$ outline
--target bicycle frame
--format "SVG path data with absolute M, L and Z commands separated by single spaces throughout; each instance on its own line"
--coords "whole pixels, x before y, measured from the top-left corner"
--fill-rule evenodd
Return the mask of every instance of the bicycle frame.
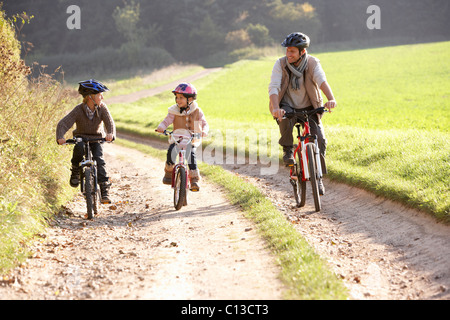
M 187 170 L 186 159 L 186 149 L 188 145 L 190 145 L 193 139 L 199 137 L 199 134 L 190 132 L 190 136 L 179 134 L 173 132 L 169 132 L 165 130 L 163 133 L 170 136 L 170 137 L 175 144 L 178 151 L 178 161 L 175 165 L 172 171 L 172 189 L 174 189 L 174 205 L 176 210 L 178 210 L 183 206 L 187 205 L 187 193 L 190 187 L 189 170 Z M 184 186 L 183 183 L 183 178 L 184 180 Z
M 311 110 L 302 110 L 286 113 L 285 118 L 294 119 L 298 134 L 297 136 L 298 144 L 294 152 L 294 164 L 290 166 L 290 182 L 293 186 L 295 199 L 297 203 L 297 207 L 301 207 L 305 205 L 306 197 L 306 181 L 310 181 L 312 189 L 315 207 L 315 211 L 320 211 L 321 206 L 318 187 L 318 182 L 322 177 L 321 162 L 317 135 L 311 134 L 310 129 L 309 117 L 314 114 L 325 111 L 324 107 Z M 300 126 L 302 125 L 303 131 L 301 131 Z M 299 163 L 295 160 L 298 158 Z
M 178 162 L 176 163 L 172 172 L 172 188 L 175 188 L 175 175 L 177 171 L 180 167 L 184 167 L 186 172 L 186 188 L 190 187 L 189 186 L 189 170 L 187 170 L 186 159 L 186 149 L 181 146 L 181 143 L 184 138 L 185 140 L 185 136 L 179 137 L 178 136 L 178 140 L 176 135 L 172 132 L 163 131 L 165 135 L 169 135 L 173 140 L 175 144 L 179 151 L 178 152 Z M 186 146 L 188 146 L 196 136 L 198 134 L 191 134 L 191 135 L 186 143 Z
M 95 160 L 93 160 L 90 144 L 98 142 L 103 142 L 106 140 L 104 138 L 98 139 L 92 139 L 92 140 L 76 137 L 76 138 L 67 140 L 66 143 L 69 144 L 76 144 L 84 141 L 84 155 L 83 160 L 79 163 L 80 169 L 80 190 L 86 199 L 88 215 L 88 219 L 93 219 L 93 214 L 97 214 L 98 206 L 101 198 L 99 190 L 98 182 L 97 169 L 97 164 Z M 86 179 L 90 179 L 91 176 L 93 179 L 91 187 L 85 187 Z M 88 177 L 86 177 L 86 171 L 89 169 Z
M 306 181 L 310 179 L 310 175 L 307 160 L 307 145 L 312 145 L 317 164 L 318 176 L 320 179 L 323 176 L 321 167 L 319 147 L 318 146 L 317 136 L 310 133 L 309 117 L 307 116 L 305 120 L 302 124 L 298 123 L 295 125 L 298 133 L 297 138 L 299 143 L 297 147 L 294 152 L 294 160 L 296 159 L 296 155 L 300 152 L 300 157 L 302 164 L 302 180 Z M 291 178 L 296 179 L 295 175 L 293 173 L 294 168 L 291 166 L 290 173 Z M 303 126 L 303 132 L 300 131 L 300 126 Z

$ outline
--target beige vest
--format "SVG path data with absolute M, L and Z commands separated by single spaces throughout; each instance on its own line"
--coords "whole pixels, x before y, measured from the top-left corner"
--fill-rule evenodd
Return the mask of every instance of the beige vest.
M 170 113 L 175 115 L 173 123 L 173 131 L 179 130 L 179 132 L 186 129 L 192 132 L 198 133 L 202 133 L 202 123 L 200 120 L 200 113 L 196 103 L 194 102 L 191 106 L 188 114 L 181 114 L 177 105 L 174 105 L 169 108 L 169 113 Z M 196 147 L 201 143 L 201 139 L 193 139 L 192 144 Z
M 183 115 L 179 113 L 179 109 L 175 112 L 171 112 L 175 115 L 173 123 L 173 128 L 174 130 L 181 129 L 187 129 L 196 133 L 201 133 L 202 131 L 200 118 L 199 114 L 199 110 L 200 109 L 196 108 L 195 109 L 187 115 Z
M 323 99 L 320 92 L 318 84 L 314 80 L 313 76 L 314 74 L 314 70 L 318 62 L 317 58 L 312 56 L 308 55 L 308 61 L 307 66 L 304 73 L 305 77 L 304 82 L 306 89 L 307 94 L 310 99 L 312 105 L 315 109 L 323 106 Z M 289 80 L 290 72 L 287 66 L 286 58 L 282 56 L 279 60 L 281 64 L 282 72 L 282 78 L 280 91 L 278 95 L 279 103 L 280 103 L 289 86 L 290 82 Z M 319 114 L 319 119 L 321 116 Z

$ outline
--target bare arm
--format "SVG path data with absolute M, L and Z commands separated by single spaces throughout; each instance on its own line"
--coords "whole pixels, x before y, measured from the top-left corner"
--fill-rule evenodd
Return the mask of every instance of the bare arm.
M 327 98 L 328 100 L 329 101 L 325 103 L 324 107 L 328 108 L 331 113 L 331 109 L 336 107 L 337 106 L 337 102 L 336 102 L 330 86 L 329 85 L 325 80 L 321 85 L 320 88 Z
M 281 119 L 285 113 L 286 112 L 282 109 L 280 109 L 278 100 L 279 100 L 278 96 L 277 94 L 273 94 L 269 96 L 270 100 L 270 104 L 269 105 L 270 111 L 273 116 L 274 117 L 280 120 L 282 120 Z

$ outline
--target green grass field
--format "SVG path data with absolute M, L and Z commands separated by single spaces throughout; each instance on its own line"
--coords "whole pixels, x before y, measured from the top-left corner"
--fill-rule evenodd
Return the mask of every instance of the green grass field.
M 325 71 L 339 105 L 331 114 L 326 114 L 323 120 L 328 141 L 327 158 L 329 169 L 329 177 L 365 188 L 376 193 L 429 212 L 442 221 L 450 222 L 450 136 L 449 132 L 450 90 L 450 42 L 434 43 L 317 54 Z M 268 111 L 268 94 L 267 89 L 273 65 L 277 57 L 249 60 L 235 63 L 214 74 L 195 83 L 199 93 L 198 102 L 205 113 L 213 133 L 209 143 L 214 143 L 214 133 L 230 130 L 273 129 L 276 125 Z M 118 128 L 146 135 L 154 135 L 154 129 L 165 116 L 170 105 L 174 103 L 171 91 L 130 104 L 119 104 L 110 106 Z

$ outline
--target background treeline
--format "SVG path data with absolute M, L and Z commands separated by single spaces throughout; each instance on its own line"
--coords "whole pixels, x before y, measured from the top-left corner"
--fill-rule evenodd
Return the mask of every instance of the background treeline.
M 307 33 L 315 44 L 322 44 L 350 42 L 361 45 L 390 44 L 394 41 L 413 42 L 447 39 L 450 35 L 450 2 L 446 0 L 311 0 L 307 2 L 300 0 L 169 0 L 162 1 L 123 0 L 6 0 L 3 7 L 9 15 L 25 12 L 34 16 L 31 22 L 20 30 L 20 39 L 24 44 L 24 52 L 31 48 L 27 62 L 32 59 L 53 68 L 62 64 L 66 74 L 97 72 L 106 73 L 111 69 L 115 71 L 133 68 L 150 69 L 176 62 L 197 63 L 205 66 L 220 65 L 256 52 L 258 48 L 277 45 L 292 31 L 301 31 Z M 369 30 L 365 24 L 368 18 L 367 7 L 375 4 L 381 8 L 381 30 Z M 70 4 L 81 7 L 81 30 L 69 30 L 65 24 L 71 13 L 66 12 Z

